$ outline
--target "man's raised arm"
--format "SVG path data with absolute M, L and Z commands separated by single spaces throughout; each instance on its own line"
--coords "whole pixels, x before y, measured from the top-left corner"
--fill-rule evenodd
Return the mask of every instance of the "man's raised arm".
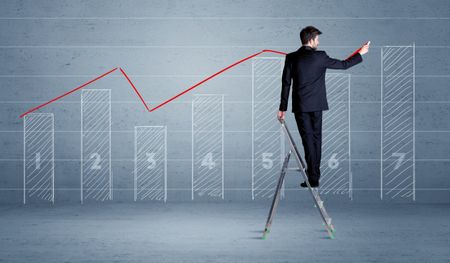
M 363 61 L 362 56 L 362 55 L 367 53 L 369 49 L 370 41 L 366 42 L 361 48 L 350 57 L 344 60 L 335 59 L 328 56 L 324 50 L 323 52 L 325 68 L 336 69 L 347 69 Z

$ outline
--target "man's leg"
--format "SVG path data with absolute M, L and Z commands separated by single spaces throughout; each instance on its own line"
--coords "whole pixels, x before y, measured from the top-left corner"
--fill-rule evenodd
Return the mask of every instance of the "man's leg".
M 298 129 L 301 137 L 304 150 L 305 154 L 305 159 L 307 166 L 307 173 L 309 181 L 315 183 L 316 177 L 316 161 L 317 155 L 315 151 L 314 136 L 313 122 L 312 117 L 314 117 L 313 112 L 299 112 L 294 114 L 297 124 Z
M 311 115 L 313 133 L 314 149 L 315 156 L 314 161 L 314 178 L 311 178 L 314 180 L 318 182 L 320 178 L 321 153 L 322 151 L 321 147 L 322 143 L 322 111 L 318 111 L 316 112 L 312 112 Z

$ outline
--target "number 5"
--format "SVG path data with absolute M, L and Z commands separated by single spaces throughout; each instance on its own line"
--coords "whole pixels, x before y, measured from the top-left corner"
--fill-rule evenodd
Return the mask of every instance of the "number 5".
M 267 169 L 271 169 L 273 166 L 273 160 L 271 158 L 273 155 L 273 153 L 262 153 L 263 168 Z

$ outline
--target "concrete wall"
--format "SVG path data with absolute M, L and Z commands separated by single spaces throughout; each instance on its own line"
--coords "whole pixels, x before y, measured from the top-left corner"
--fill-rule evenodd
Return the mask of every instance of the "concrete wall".
M 299 47 L 299 30 L 306 25 L 316 25 L 323 33 L 320 47 L 333 57 L 344 58 L 366 40 L 372 40 L 372 46 L 363 63 L 345 72 L 351 74 L 351 143 L 354 201 L 380 202 L 380 124 L 381 77 L 380 52 L 383 45 L 416 45 L 416 202 L 448 202 L 450 198 L 450 103 L 449 75 L 450 70 L 449 25 L 450 5 L 449 1 L 358 1 L 81 1 L 32 1 L 25 1 L 1 1 L 0 6 L 0 147 L 0 202 L 18 203 L 22 202 L 23 152 L 23 120 L 19 118 L 20 114 L 115 67 L 122 67 L 130 76 L 150 106 L 154 106 L 225 66 L 262 49 L 274 49 L 290 53 Z M 112 162 L 115 201 L 133 201 L 133 133 L 135 125 L 168 125 L 168 201 L 189 201 L 191 193 L 191 104 L 194 94 L 224 94 L 225 102 L 224 136 L 225 150 L 225 199 L 241 201 L 251 200 L 251 62 L 238 66 L 152 113 L 147 113 L 125 79 L 117 72 L 92 84 L 89 88 L 112 90 Z M 55 202 L 79 202 L 80 171 L 80 91 L 40 110 L 55 113 Z M 295 175 L 290 175 L 286 183 L 286 188 L 295 188 L 301 180 Z M 286 200 L 299 200 L 298 191 L 287 191 Z

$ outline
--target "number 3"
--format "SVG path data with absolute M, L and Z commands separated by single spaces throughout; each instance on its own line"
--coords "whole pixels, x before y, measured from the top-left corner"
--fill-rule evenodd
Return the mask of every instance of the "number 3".
M 147 160 L 150 164 L 147 167 L 147 169 L 153 169 L 155 167 L 156 163 L 155 158 L 154 160 L 155 153 L 148 153 L 147 151 L 146 156 L 147 156 Z

